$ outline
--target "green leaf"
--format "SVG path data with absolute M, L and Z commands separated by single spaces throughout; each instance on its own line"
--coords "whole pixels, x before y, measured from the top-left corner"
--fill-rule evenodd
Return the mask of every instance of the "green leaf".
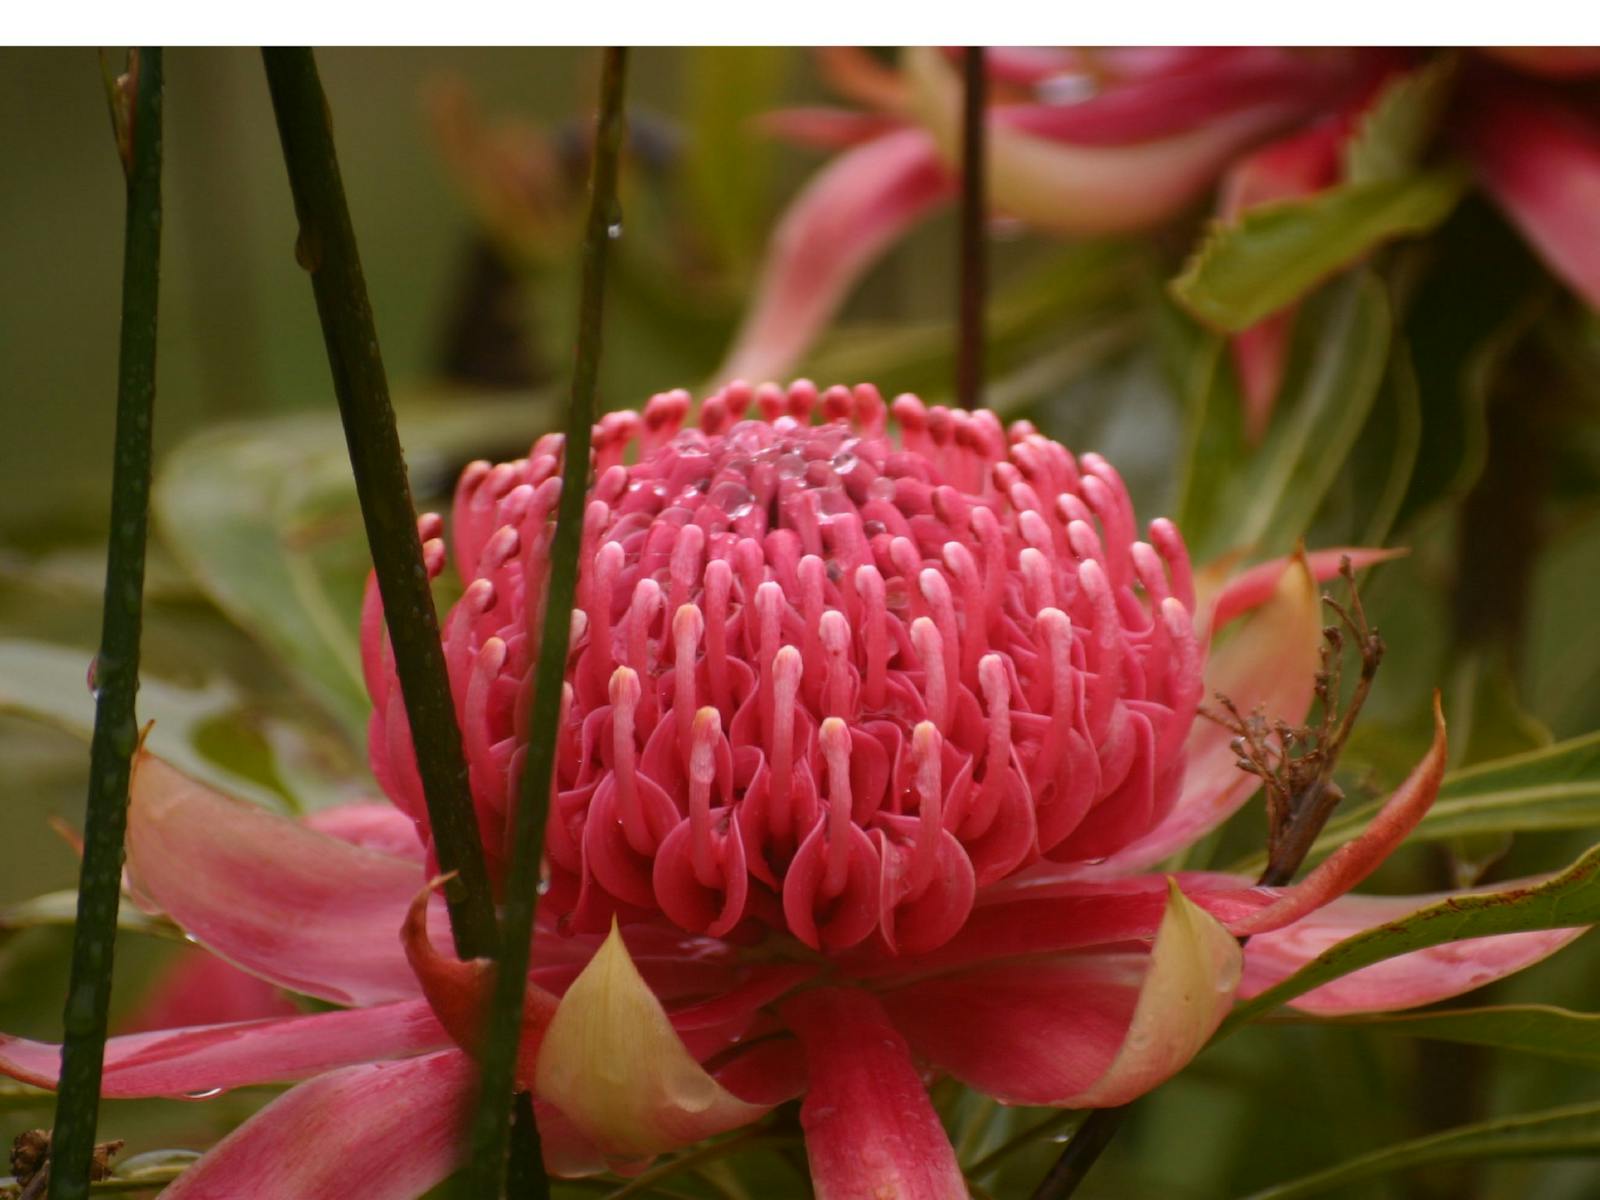
M 368 708 L 357 643 L 361 592 L 369 564 L 347 453 L 336 414 L 331 411 L 241 422 L 211 429 L 181 444 L 166 458 L 155 492 L 156 514 L 167 543 L 216 604 L 239 625 L 270 649 L 357 744 L 363 744 Z M 408 451 L 413 490 L 423 496 L 445 493 L 465 459 L 493 450 L 523 452 L 543 423 L 544 405 L 523 400 L 457 402 L 401 412 L 400 429 Z
M 1394 347 L 1373 417 L 1350 459 L 1358 487 L 1373 499 L 1367 511 L 1366 523 L 1355 539 L 1358 545 L 1384 546 L 1398 516 L 1415 469 L 1422 436 L 1421 404 L 1409 348 L 1402 343 Z M 1373 441 L 1382 441 L 1388 453 L 1368 457 L 1365 451 L 1369 435 Z M 1384 468 L 1381 482 L 1374 476 L 1378 467 Z
M 1356 262 L 1386 240 L 1428 232 L 1448 216 L 1466 189 L 1467 175 L 1459 168 L 1439 168 L 1394 179 L 1342 185 L 1305 197 L 1269 204 L 1248 211 L 1232 224 L 1216 223 L 1172 287 L 1174 296 L 1202 321 L 1224 332 L 1240 332 L 1297 300 L 1323 280 Z
M 143 675 L 140 682 L 136 708 L 141 722 L 155 721 L 147 743 L 150 749 L 187 774 L 234 795 L 281 810 L 286 806 L 286 793 L 257 775 L 245 773 L 207 751 L 206 746 L 254 742 L 266 754 L 260 734 L 239 714 L 240 699 L 229 686 L 214 678 L 195 690 Z M 93 730 L 94 700 L 85 678 L 92 656 L 86 652 L 41 642 L 0 639 L 0 710 L 39 720 L 87 741 Z
M 792 51 L 782 47 L 742 47 L 712 46 L 684 50 L 688 110 L 687 162 L 683 178 L 695 226 L 722 265 L 743 273 L 750 268 L 759 254 L 771 199 L 777 146 L 772 139 L 751 128 L 754 116 L 776 106 L 781 97 Z
M 995 292 L 988 309 L 987 328 L 991 379 L 1044 367 L 1059 379 L 1062 355 L 1083 369 L 1130 342 L 1129 313 L 1146 262 L 1143 249 L 1127 243 L 1099 239 L 1046 253 L 1044 259 Z M 955 342 L 948 319 L 848 325 L 829 332 L 806 357 L 803 368 L 808 377 L 820 380 L 872 380 L 888 397 L 909 390 L 932 402 L 949 393 L 954 375 Z M 1014 382 L 996 383 L 996 390 L 1025 391 Z
M 69 889 L 40 895 L 18 903 L 0 906 L 0 931 L 7 932 L 44 925 L 73 925 L 77 918 L 77 891 Z M 184 941 L 186 936 L 178 925 L 165 916 L 148 914 L 125 898 L 118 911 L 117 926 L 120 930 Z
M 1431 140 L 1453 92 L 1458 63 L 1454 54 L 1442 54 L 1431 59 L 1425 66 L 1399 76 L 1388 84 L 1360 122 L 1345 149 L 1345 176 L 1350 183 L 1360 184 L 1400 178 L 1413 171 Z
M 1446 774 L 1437 801 L 1409 837 L 1410 841 L 1435 841 L 1476 834 L 1584 829 L 1600 825 L 1600 732 Z M 1378 810 L 1376 801 L 1345 813 L 1327 826 L 1312 848 L 1311 859 L 1322 857 L 1357 834 Z M 1248 871 L 1259 861 L 1253 858 L 1236 864 L 1232 869 Z
M 1339 977 L 1392 957 L 1463 939 L 1510 933 L 1573 927 L 1600 922 L 1600 847 L 1591 848 L 1569 868 L 1544 882 L 1500 891 L 1450 897 L 1397 920 L 1376 927 L 1333 945 L 1284 981 L 1236 1007 L 1220 1028 L 1219 1038 L 1276 1007 Z
M 1292 367 L 1285 393 L 1285 409 L 1259 450 L 1239 469 L 1209 480 L 1221 493 L 1210 522 L 1198 531 L 1186 530 L 1203 558 L 1237 546 L 1259 553 L 1286 552 L 1311 523 L 1361 432 L 1384 377 L 1390 338 L 1390 309 L 1383 286 L 1367 272 L 1359 272 L 1331 286 L 1311 309 L 1303 323 L 1306 337 L 1314 340 Z M 1206 449 L 1203 441 L 1192 448 L 1197 455 Z
M 1399 1171 L 1425 1166 L 1500 1158 L 1581 1156 L 1600 1150 L 1600 1102 L 1592 1102 L 1498 1118 L 1392 1145 L 1302 1178 L 1253 1193 L 1247 1200 L 1291 1200 L 1322 1195 L 1341 1187 L 1376 1179 Z
M 1330 1023 L 1358 1025 L 1386 1033 L 1492 1047 L 1578 1063 L 1592 1069 L 1600 1068 L 1600 1013 L 1583 1013 L 1546 1005 L 1505 1005 L 1418 1013 L 1390 1013 L 1334 1018 Z

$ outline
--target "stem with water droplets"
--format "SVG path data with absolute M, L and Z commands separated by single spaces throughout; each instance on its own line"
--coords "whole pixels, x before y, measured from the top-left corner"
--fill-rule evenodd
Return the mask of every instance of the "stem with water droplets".
M 50 1200 L 75 1200 L 88 1194 L 95 1139 L 119 903 L 131 761 L 137 745 L 136 705 L 150 486 L 160 252 L 163 76 L 161 48 L 150 48 L 130 55 L 134 95 L 129 154 L 125 167 L 127 191 L 118 391 L 110 521 L 101 641 L 95 671 L 96 703 L 82 861 L 50 1164 Z

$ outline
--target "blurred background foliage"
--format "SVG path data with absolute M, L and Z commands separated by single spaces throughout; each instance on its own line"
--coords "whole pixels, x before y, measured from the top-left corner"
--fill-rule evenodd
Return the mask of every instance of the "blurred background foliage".
M 1553 282 L 1486 203 L 1467 197 L 1426 241 L 1396 243 L 1316 291 L 1297 323 L 1283 395 L 1265 441 L 1250 445 L 1225 347 L 1169 298 L 1205 211 L 1138 238 L 1062 241 L 996 226 L 990 403 L 1081 449 L 1102 450 L 1125 474 L 1143 516 L 1177 516 L 1200 556 L 1359 542 L 1405 545 L 1411 554 L 1372 573 L 1363 593 L 1391 651 L 1343 771 L 1354 806 L 1399 780 L 1426 740 L 1428 694 L 1443 687 L 1458 767 L 1578 737 L 1600 726 L 1600 335 L 1593 313 Z M 156 717 L 155 748 L 234 794 L 292 811 L 374 794 L 362 747 L 366 712 L 354 637 L 366 559 L 310 292 L 293 256 L 295 226 L 258 58 L 252 50 L 174 50 L 168 56 L 166 203 L 157 432 L 159 541 L 152 547 L 141 718 Z M 66 967 L 74 854 L 57 827 L 81 821 L 111 445 L 123 199 L 93 52 L 0 50 L 0 258 L 9 286 L 0 291 L 0 745 L 5 813 L 0 849 L 0 1030 L 56 1038 Z M 553 420 L 571 335 L 586 112 L 596 60 L 587 51 L 343 50 L 319 55 L 415 488 L 437 506 L 466 460 L 514 456 Z M 1238 1197 L 1407 1138 L 1500 1115 L 1596 1099 L 1592 1060 L 1515 1054 L 1403 1036 L 1403 1030 L 1277 1020 L 1228 1040 L 1142 1104 L 1081 1195 Z M 752 117 L 824 94 L 805 51 L 654 50 L 636 55 L 619 258 L 610 296 L 601 392 L 611 408 L 705 380 L 728 348 L 776 216 L 819 159 L 762 134 Z M 875 266 L 803 365 L 820 383 L 865 381 L 946 401 L 952 375 L 954 219 L 931 219 Z M 1600 768 L 1568 756 L 1562 807 L 1522 808 L 1402 851 L 1377 883 L 1436 890 L 1559 868 L 1592 842 L 1600 816 Z M 1419 1200 L 1600 1197 L 1598 1118 L 1555 1134 L 1528 1158 L 1428 1166 L 1316 1194 Z M 994 1197 L 1025 1195 L 1059 1148 L 1048 1136 L 1008 1150 L 1008 1139 L 1046 1118 L 947 1088 L 939 1095 L 964 1161 Z M 259 1088 L 197 1102 L 108 1103 L 101 1126 L 135 1150 L 207 1145 L 272 1092 Z M 1471 1000 L 1600 1008 L 1600 943 L 1588 942 Z M 776 1150 L 671 1180 L 683 1195 L 799 1194 L 803 1176 Z M 159 926 L 129 930 L 119 943 L 113 1022 L 132 1020 L 179 947 Z M 1229 865 L 1260 849 L 1260 808 L 1248 809 L 1188 865 Z M 49 1121 L 40 1093 L 0 1082 L 0 1138 Z

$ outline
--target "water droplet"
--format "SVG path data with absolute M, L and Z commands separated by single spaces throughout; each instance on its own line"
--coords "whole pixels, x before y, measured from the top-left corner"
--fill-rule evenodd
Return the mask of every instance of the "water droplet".
M 304 226 L 299 231 L 295 244 L 294 251 L 296 261 L 305 271 L 314 272 L 321 266 L 322 255 L 321 239 L 313 228 Z
M 186 1098 L 194 1100 L 203 1100 L 213 1098 L 222 1094 L 224 1089 L 220 1087 L 216 1087 L 210 1089 L 199 1091 L 185 1093 Z
M 806 466 L 805 460 L 799 455 L 791 452 L 783 454 L 777 458 L 775 465 L 776 472 L 779 477 L 791 479 L 800 477 L 804 473 Z
M 86 674 L 86 684 L 91 695 L 97 700 L 100 696 L 100 691 L 97 680 L 99 664 L 99 659 L 97 655 L 90 659 Z
M 849 451 L 842 451 L 831 458 L 831 465 L 835 472 L 842 475 L 847 474 L 854 469 L 858 461 L 857 456 Z
M 620 220 L 612 223 L 607 227 L 607 236 L 613 240 L 619 239 L 622 235 L 623 231 L 623 226 Z
M 894 478 L 886 475 L 881 475 L 871 481 L 867 488 L 868 498 L 874 500 L 885 500 L 892 501 L 896 491 L 896 483 Z

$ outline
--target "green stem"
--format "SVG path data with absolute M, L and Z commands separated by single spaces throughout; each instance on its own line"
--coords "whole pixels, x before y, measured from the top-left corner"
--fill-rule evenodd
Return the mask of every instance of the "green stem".
M 508 1108 L 511 1099 L 555 756 L 588 480 L 601 336 L 605 268 L 617 218 L 615 197 L 619 155 L 624 132 L 623 96 L 627 50 L 614 47 L 604 50 L 585 239 L 575 361 L 565 433 L 564 474 L 550 558 L 550 576 L 534 674 L 526 753 L 512 831 L 512 846 L 504 893 L 503 954 L 496 976 L 482 1066 L 481 1092 L 472 1128 L 472 1150 L 467 1172 L 469 1196 L 496 1196 L 505 1168 Z M 540 610 L 535 597 L 526 599 L 530 620 Z
M 1130 1106 L 1093 1110 L 1077 1129 L 1054 1165 L 1034 1193 L 1032 1200 L 1059 1200 L 1072 1195 L 1120 1128 Z
M 987 78 L 984 48 L 968 47 L 964 52 L 964 92 L 962 137 L 958 313 L 958 355 L 956 391 L 959 406 L 969 410 L 983 406 L 986 340 L 986 306 L 988 279 L 986 232 L 986 136 Z
M 473 807 L 467 771 L 400 441 L 333 140 L 331 118 L 312 52 L 304 48 L 263 49 L 263 59 L 299 225 L 296 257 L 311 279 L 420 775 L 439 865 L 451 877 L 444 887 L 457 953 L 464 958 L 491 956 L 497 946 L 493 899 Z
M 137 745 L 136 701 L 151 469 L 161 223 L 162 101 L 162 50 L 155 48 L 137 51 L 132 155 L 126 171 L 127 195 L 115 450 L 102 634 L 96 669 L 97 698 L 83 848 L 68 995 L 64 1011 L 64 1041 L 53 1136 L 49 1195 L 52 1200 L 75 1200 L 88 1194 L 100 1091 L 119 902 L 131 760 Z
M 1016 1134 L 977 1161 L 965 1172 L 969 1178 L 980 1178 L 994 1169 L 1014 1153 L 1033 1143 L 1036 1139 L 1053 1134 L 1064 1126 L 1081 1119 L 1080 1114 L 1071 1110 L 1058 1110 L 1056 1113 L 1033 1126 Z

